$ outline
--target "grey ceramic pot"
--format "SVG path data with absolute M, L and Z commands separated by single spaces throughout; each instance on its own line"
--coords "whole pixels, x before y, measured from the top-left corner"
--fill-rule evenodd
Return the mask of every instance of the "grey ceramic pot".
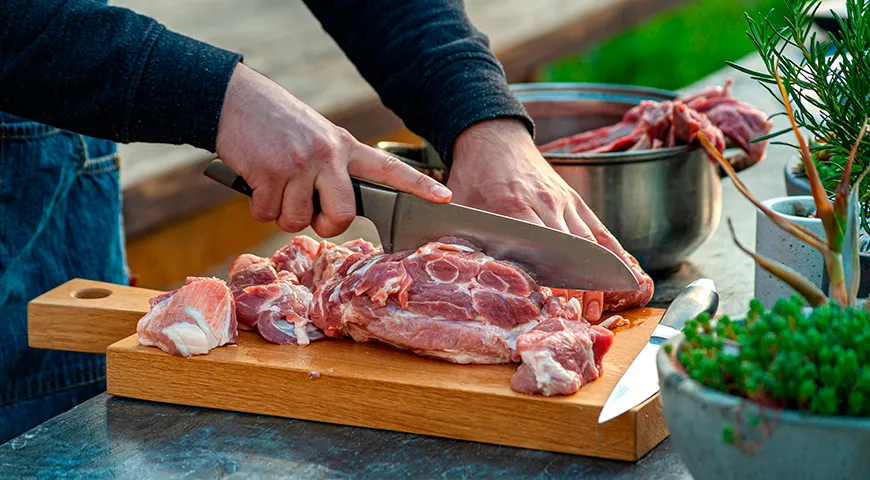
M 740 398 L 707 388 L 688 377 L 662 348 L 656 358 L 661 389 L 661 398 L 664 416 L 671 435 L 673 445 L 693 477 L 698 480 L 717 479 L 792 479 L 866 479 L 870 476 L 870 419 L 806 416 L 794 411 L 783 411 L 778 414 L 768 410 L 762 411 Z M 723 426 L 738 424 L 740 429 L 750 440 L 759 441 L 757 449 L 747 451 L 723 441 Z M 675 351 L 683 336 L 679 335 L 666 342 L 672 345 Z M 765 423 L 770 425 L 769 438 L 762 442 Z M 753 416 L 758 416 L 763 421 L 755 427 L 750 423 Z
M 786 164 L 784 171 L 784 175 L 787 194 L 790 196 L 796 196 L 811 195 L 810 185 L 806 176 L 794 173 L 795 168 L 800 164 L 800 159 L 797 157 L 792 157 Z
M 784 169 L 784 174 L 787 196 L 807 196 L 811 195 L 809 182 L 806 176 L 795 174 L 794 169 L 800 162 L 799 158 L 793 156 L 787 163 Z M 870 254 L 860 253 L 861 278 L 858 296 L 863 297 L 870 295 Z M 829 279 L 827 275 L 827 271 L 823 268 L 823 275 L 821 288 L 826 292 L 829 284 Z

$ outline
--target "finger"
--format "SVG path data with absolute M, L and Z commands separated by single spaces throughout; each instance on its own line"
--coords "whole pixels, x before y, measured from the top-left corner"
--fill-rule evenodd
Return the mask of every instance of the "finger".
M 318 192 L 322 211 L 314 217 L 311 226 L 318 235 L 324 238 L 331 238 L 339 235 L 347 229 L 356 216 L 356 203 L 351 180 L 346 171 L 342 167 L 330 168 L 323 169 L 315 180 L 315 187 Z
M 601 317 L 604 303 L 603 299 L 604 295 L 603 292 L 596 292 L 588 291 L 583 293 L 582 306 L 583 317 L 590 322 L 597 322 Z M 592 241 L 597 241 L 590 228 L 581 218 L 575 209 L 569 209 L 565 214 L 565 220 L 568 226 L 569 231 L 573 234 Z
M 621 245 L 586 204 L 582 199 L 578 197 L 575 203 L 575 211 L 584 224 L 588 227 L 592 234 L 599 244 L 620 255 L 626 252 Z
M 304 229 L 311 224 L 313 213 L 313 182 L 305 178 L 295 178 L 287 183 L 283 191 L 283 197 L 281 203 L 281 211 L 276 223 L 279 228 L 289 233 L 296 233 Z
M 600 320 L 603 312 L 604 296 L 603 292 L 587 292 L 589 291 L 583 293 L 582 309 L 584 318 L 591 323 L 594 323 Z
M 565 232 L 570 232 L 569 228 L 565 220 L 565 216 L 561 206 L 561 202 L 556 198 L 556 196 L 548 191 L 543 191 L 537 194 L 536 200 L 531 207 L 535 213 L 542 221 L 547 226 Z
M 260 222 L 271 222 L 276 220 L 280 216 L 283 185 L 275 183 L 267 183 L 253 189 L 252 197 L 249 206 L 251 217 Z
M 391 155 L 363 144 L 359 144 L 352 151 L 348 170 L 351 175 L 378 183 L 384 184 L 399 190 L 436 203 L 446 203 L 450 201 L 452 193 L 447 187 L 413 168 Z
M 564 215 L 564 218 L 568 228 L 568 231 L 574 235 L 579 236 L 588 240 L 595 241 L 597 244 L 597 239 L 590 228 L 582 219 L 578 213 L 577 210 L 572 208 L 567 210 Z

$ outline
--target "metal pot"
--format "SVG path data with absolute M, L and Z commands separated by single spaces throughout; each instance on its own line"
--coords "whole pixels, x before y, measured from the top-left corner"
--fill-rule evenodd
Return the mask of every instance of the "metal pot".
M 647 272 L 660 272 L 676 268 L 692 253 L 707 240 L 718 225 L 721 212 L 721 191 L 720 172 L 700 148 L 683 146 L 666 149 L 600 154 L 570 154 L 548 153 L 543 155 L 558 173 L 578 192 L 588 205 L 626 249 L 634 255 Z M 625 112 L 643 100 L 672 100 L 678 96 L 675 92 L 621 85 L 540 83 L 512 85 L 512 89 L 526 108 L 536 125 L 536 143 L 540 145 L 562 137 L 618 123 Z M 426 142 L 420 147 L 392 142 L 380 142 L 378 148 L 408 159 L 416 166 L 444 167 L 434 149 Z

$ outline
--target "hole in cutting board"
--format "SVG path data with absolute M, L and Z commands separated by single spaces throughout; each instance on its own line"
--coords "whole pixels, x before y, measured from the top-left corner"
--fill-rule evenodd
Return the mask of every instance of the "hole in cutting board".
M 113 293 L 109 290 L 101 288 L 87 288 L 72 292 L 71 294 L 74 298 L 83 299 L 97 299 L 104 298 L 109 296 Z

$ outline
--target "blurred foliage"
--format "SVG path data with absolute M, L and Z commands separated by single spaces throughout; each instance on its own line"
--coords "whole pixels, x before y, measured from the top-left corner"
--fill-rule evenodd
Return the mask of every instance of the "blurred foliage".
M 775 24 L 780 23 L 785 11 L 783 0 L 694 0 L 664 12 L 585 51 L 559 60 L 540 71 L 540 80 L 551 82 L 582 82 L 627 84 L 672 90 L 679 89 L 726 67 L 725 60 L 737 61 L 756 50 L 747 35 L 747 24 L 745 13 L 766 12 L 774 8 L 772 20 Z

